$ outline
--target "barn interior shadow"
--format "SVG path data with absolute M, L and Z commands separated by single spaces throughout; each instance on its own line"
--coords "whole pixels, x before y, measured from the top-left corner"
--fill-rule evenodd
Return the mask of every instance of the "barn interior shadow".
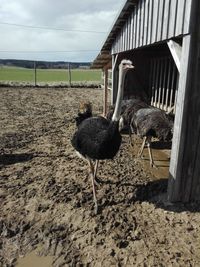
M 157 150 L 161 149 L 159 150 L 166 149 L 171 149 L 172 143 L 172 142 L 153 141 L 151 144 L 151 147 L 154 149 L 159 149 Z

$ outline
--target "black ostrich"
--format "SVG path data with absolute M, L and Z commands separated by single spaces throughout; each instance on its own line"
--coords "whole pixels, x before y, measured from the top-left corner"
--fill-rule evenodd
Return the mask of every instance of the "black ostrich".
M 122 60 L 119 66 L 119 73 L 118 90 L 116 103 L 114 113 L 110 121 L 103 117 L 92 117 L 85 120 L 81 123 L 78 129 L 75 133 L 71 141 L 72 145 L 81 157 L 87 160 L 89 165 L 92 182 L 94 202 L 95 206 L 95 213 L 98 213 L 98 208 L 95 187 L 95 177 L 97 169 L 98 160 L 113 159 L 117 153 L 120 147 L 121 143 L 121 136 L 119 130 L 119 121 L 121 109 L 121 104 L 123 97 L 125 75 L 128 70 L 133 67 L 132 62 L 128 60 Z M 96 167 L 95 169 L 92 160 L 96 160 Z
M 143 142 L 141 147 L 139 151 L 139 156 L 141 156 L 143 152 L 145 144 L 147 144 L 149 154 L 150 162 L 150 166 L 152 167 L 156 167 L 152 156 L 151 145 L 151 141 L 152 137 L 158 138 L 159 141 L 162 141 L 167 142 L 172 140 L 173 132 L 173 120 L 163 111 L 157 108 L 149 106 L 148 108 L 142 108 L 133 114 L 133 116 L 131 120 L 130 127 L 132 132 L 138 134 L 142 139 L 143 137 Z
M 144 108 L 148 108 L 149 106 L 147 103 L 142 101 L 143 100 L 137 99 L 130 99 L 126 106 L 125 107 L 120 119 L 119 124 L 119 128 L 120 130 L 127 129 L 129 133 L 130 145 L 133 146 L 131 135 L 132 134 L 131 121 L 131 120 L 133 116 L 139 109 Z

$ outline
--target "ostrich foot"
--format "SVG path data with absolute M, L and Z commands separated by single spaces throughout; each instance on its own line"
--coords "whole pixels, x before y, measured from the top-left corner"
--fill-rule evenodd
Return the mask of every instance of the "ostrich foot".
M 95 185 L 99 185 L 99 184 L 103 183 L 103 181 L 97 177 L 95 177 L 94 181 Z
M 97 186 L 99 186 L 99 182 L 95 179 L 97 178 L 94 179 L 94 184 Z
M 133 149 L 134 147 L 134 141 L 133 143 L 131 136 L 129 139 L 129 144 Z
M 157 169 L 158 169 L 158 167 L 155 163 L 154 165 L 154 162 L 150 162 L 150 167 Z
M 96 201 L 94 208 L 94 212 L 96 216 L 98 213 L 98 206 Z

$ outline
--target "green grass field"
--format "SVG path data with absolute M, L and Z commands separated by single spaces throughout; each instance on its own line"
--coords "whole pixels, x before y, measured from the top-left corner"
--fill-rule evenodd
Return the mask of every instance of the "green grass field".
M 0 67 L 0 81 L 7 81 L 28 82 L 34 82 L 35 80 L 35 74 L 34 69 L 17 68 L 11 67 Z M 69 80 L 69 74 L 67 68 L 66 70 L 62 69 L 37 69 L 37 82 L 68 82 Z M 99 70 L 90 70 L 72 69 L 71 72 L 71 82 L 100 82 L 101 78 L 101 71 Z

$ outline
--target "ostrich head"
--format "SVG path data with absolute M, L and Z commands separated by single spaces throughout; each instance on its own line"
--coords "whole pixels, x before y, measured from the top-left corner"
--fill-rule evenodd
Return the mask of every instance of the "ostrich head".
M 92 113 L 92 103 L 88 101 L 81 101 L 79 104 L 79 110 L 78 108 L 79 112 L 80 113 Z
M 125 74 L 129 69 L 133 69 L 135 67 L 132 65 L 132 61 L 125 59 L 123 59 L 119 65 L 119 71 L 121 71 Z
M 78 127 L 81 123 L 83 121 L 88 118 L 92 116 L 92 103 L 88 101 L 82 101 L 79 103 L 78 114 L 76 118 L 75 116 L 76 126 Z

